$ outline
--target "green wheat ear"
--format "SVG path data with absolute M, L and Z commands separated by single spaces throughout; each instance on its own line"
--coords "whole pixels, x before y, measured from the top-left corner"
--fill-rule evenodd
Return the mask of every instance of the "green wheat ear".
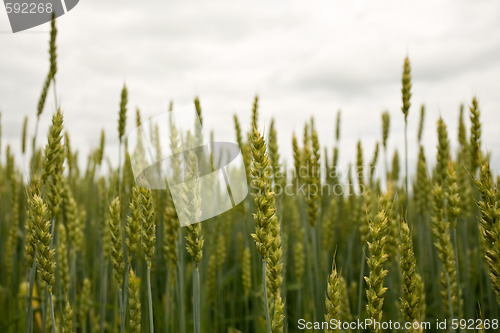
M 448 190 L 446 194 L 447 206 L 448 219 L 451 224 L 451 229 L 457 228 L 457 221 L 461 213 L 461 207 L 462 197 L 459 191 L 459 185 L 457 182 L 456 167 L 454 163 L 450 161 L 448 166 L 449 186 Z
M 408 56 L 406 56 L 404 61 L 402 81 L 402 100 L 403 102 L 402 111 L 405 117 L 405 122 L 407 122 L 408 113 L 409 113 L 411 93 L 411 86 L 412 88 L 411 79 L 411 73 L 410 62 Z
M 50 68 L 46 78 L 43 85 L 41 94 L 39 98 L 37 109 L 37 117 L 38 119 L 43 112 L 50 84 L 54 80 L 55 83 L 55 76 L 57 72 L 57 50 L 56 43 L 57 31 L 54 16 L 51 21 L 51 28 L 49 46 L 49 54 Z
M 243 141 L 241 126 L 237 116 L 236 117 L 236 113 L 233 117 L 236 135 L 236 139 L 242 153 L 243 162 L 244 164 L 247 181 L 248 182 L 249 182 L 251 178 L 250 169 L 251 157 L 251 153 L 249 144 Z
M 73 249 L 77 252 L 81 251 L 83 246 L 84 236 L 84 230 L 83 230 L 85 222 L 84 217 L 85 211 L 79 209 L 68 184 L 65 184 L 65 189 L 63 197 L 63 205 L 66 217 L 66 221 L 68 230 L 68 235 Z
M 50 292 L 55 282 L 55 267 L 56 265 L 54 260 L 55 250 L 50 248 L 50 245 L 52 241 L 52 236 L 50 232 L 50 223 L 47 217 L 48 215 L 48 211 L 47 207 L 39 196 L 35 194 L 29 200 L 29 216 L 33 229 L 33 246 L 37 254 L 36 257 L 37 268 L 42 280 L 47 283 Z
M 67 240 L 67 235 L 66 230 L 63 224 L 58 224 L 58 229 L 57 227 L 59 237 L 58 240 L 57 256 L 58 262 L 58 267 L 59 275 L 61 279 L 61 283 L 63 288 L 64 295 L 68 296 L 69 285 L 70 287 L 69 274 L 69 269 L 67 251 L 68 251 Z
M 399 155 L 397 150 L 396 149 L 393 156 L 391 174 L 391 178 L 392 182 L 397 183 L 399 179 L 400 175 L 400 170 Z
M 22 137 L 21 146 L 21 150 L 24 155 L 26 151 L 27 130 L 28 120 L 28 118 L 29 117 L 25 116 L 23 124 Z M 1 145 L 1 141 L 0 139 L 0 143 Z M 1 129 L 0 132 L 1 133 Z M 1 137 L 1 134 L 0 135 Z
M 83 282 L 83 285 L 79 300 L 79 306 L 78 308 L 79 312 L 79 316 L 80 322 L 85 324 L 86 323 L 88 314 L 92 304 L 91 291 L 92 293 L 91 286 L 92 286 L 90 280 L 86 277 Z
M 340 136 L 341 118 L 341 110 L 338 110 L 337 112 L 336 121 L 336 125 L 335 138 L 337 142 L 340 140 Z
M 120 103 L 119 116 L 118 125 L 118 129 L 119 141 L 122 142 L 122 139 L 125 133 L 126 121 L 127 106 L 128 100 L 128 91 L 126 86 L 124 82 L 124 84 L 121 93 Z
M 295 281 L 300 285 L 302 285 L 303 277 L 305 273 L 306 269 L 306 262 L 305 245 L 303 241 L 305 236 L 305 230 L 300 220 L 298 205 L 298 201 L 299 201 L 297 197 L 291 197 L 287 202 L 287 206 L 290 211 L 290 228 L 294 235 L 294 239 L 297 240 L 292 247 L 293 259 L 293 266 Z M 328 238 L 333 240 L 333 235 L 332 238 Z
M 50 85 L 52 81 L 52 76 L 50 72 L 49 72 L 43 85 L 41 94 L 39 98 L 37 109 L 37 115 L 39 118 L 43 111 L 45 105 L 48 92 Z
M 52 118 L 52 123 L 49 129 L 48 142 L 44 150 L 44 157 L 42 177 L 41 176 L 42 181 L 47 187 L 47 203 L 50 213 L 50 218 L 54 218 L 58 214 L 61 201 L 63 164 L 65 157 L 65 150 L 62 144 L 63 116 L 61 111 L 59 108 Z
M 73 332 L 73 311 L 70 304 L 68 300 L 67 299 L 66 304 L 64 310 L 63 323 L 62 332 L 65 333 L 69 333 Z
M 432 219 L 432 230 L 435 237 L 435 244 L 442 267 L 440 278 L 442 300 L 447 317 L 459 317 L 459 311 L 461 308 L 461 294 L 458 281 L 456 266 L 456 258 L 450 234 L 450 225 L 446 220 L 445 193 L 440 185 L 436 183 L 433 192 L 433 199 L 434 215 Z
M 256 244 L 257 250 L 264 260 L 267 258 L 271 244 L 273 240 L 270 234 L 271 228 L 277 218 L 274 205 L 274 194 L 271 190 L 269 163 L 265 142 L 261 134 L 254 128 L 252 140 L 252 165 L 251 170 L 253 187 L 257 189 L 257 193 L 254 200 L 258 212 L 253 214 L 256 228 L 256 232 L 252 236 Z
M 129 275 L 128 294 L 129 304 L 130 326 L 131 332 L 137 333 L 141 333 L 141 312 L 140 289 L 140 281 L 131 268 Z
M 141 188 L 140 193 L 141 191 L 141 233 L 142 249 L 145 254 L 147 264 L 151 267 L 152 265 L 155 251 L 156 229 L 154 210 L 154 207 L 151 189 Z
M 300 181 L 301 183 L 301 176 L 300 172 L 302 164 L 302 158 L 301 153 L 295 132 L 293 132 L 292 137 L 293 156 L 294 162 L 294 168 L 295 170 L 293 184 L 297 187 Z
M 340 319 L 343 321 L 350 321 L 352 320 L 352 316 L 350 308 L 349 296 L 348 292 L 347 284 L 343 276 L 339 273 L 340 279 L 340 285 L 339 283 L 341 301 L 340 314 Z
M 424 151 L 424 147 L 420 146 L 417 165 L 417 176 L 414 191 L 415 208 L 417 216 L 425 216 L 427 212 L 431 211 L 431 184 L 430 179 L 428 173 L 428 169 Z
M 280 294 L 279 290 L 275 298 L 273 308 L 274 308 L 272 321 L 271 332 L 274 333 L 283 333 L 284 325 L 284 317 L 285 319 L 284 311 L 284 307 L 285 305 L 283 300 Z
M 388 272 L 388 271 L 383 268 L 388 259 L 387 253 L 385 252 L 387 236 L 387 225 L 388 223 L 386 211 L 381 211 L 375 218 L 370 221 L 370 230 L 372 242 L 368 244 L 370 256 L 367 260 L 370 271 L 369 276 L 364 278 L 367 284 L 366 294 L 368 303 L 366 307 L 369 317 L 381 323 L 383 314 L 382 309 L 384 301 L 384 296 L 387 289 L 383 283 L 384 279 Z M 381 330 L 372 328 L 370 329 L 374 332 L 382 332 Z
M 425 117 L 425 105 L 423 104 L 421 105 L 420 114 L 419 123 L 418 127 L 417 138 L 418 143 L 420 144 L 423 132 L 424 123 Z
M 446 125 L 440 116 L 437 126 L 438 142 L 437 150 L 438 150 L 436 161 L 436 183 L 443 187 L 443 190 L 447 190 L 448 182 L 448 175 L 447 171 L 450 158 L 450 152 L 448 134 Z
M 186 185 L 184 192 L 184 209 L 182 213 L 185 219 L 191 223 L 194 223 L 186 226 L 187 230 L 186 239 L 186 249 L 196 265 L 202 260 L 204 240 L 202 233 L 202 227 L 201 223 L 196 223 L 199 219 L 201 215 L 200 183 L 196 180 L 198 176 L 198 160 L 195 154 L 191 151 L 189 151 L 186 158 L 187 170 L 185 176 L 185 182 L 190 182 L 190 185 Z
M 27 270 L 32 266 L 34 261 L 35 247 L 35 229 L 34 218 L 35 220 L 34 212 L 31 208 L 30 204 L 30 200 L 28 199 L 28 204 L 27 217 L 25 221 L 25 252 L 24 250 L 25 268 Z M 31 186 L 28 191 L 28 198 L 33 197 L 35 195 L 40 196 L 39 181 L 35 175 L 32 180 Z
M 255 94 L 254 101 L 252 108 L 251 128 L 250 133 L 250 137 L 252 136 L 253 130 L 254 128 L 258 128 L 258 118 L 259 100 L 259 96 Z
M 197 95 L 194 100 L 195 108 L 197 115 L 200 121 L 201 125 L 203 125 L 202 116 L 201 106 L 199 97 Z
M 50 48 L 49 46 L 50 64 L 50 72 L 53 77 L 56 75 L 57 71 L 57 56 L 56 49 L 57 51 L 56 42 L 57 33 L 56 22 L 55 18 L 53 15 L 51 22 L 50 43 L 49 41 Z
M 99 147 L 95 152 L 95 164 L 97 165 L 101 165 L 104 156 L 105 140 L 105 132 L 103 128 L 101 131 L 100 139 L 100 143 Z
M 132 195 L 130 201 L 130 216 L 128 216 L 126 229 L 127 237 L 126 242 L 128 258 L 128 261 L 131 262 L 134 255 L 138 255 L 140 245 L 141 231 L 141 193 L 138 187 L 134 186 L 132 189 Z
M 241 261 L 242 275 L 242 282 L 245 298 L 246 296 L 247 300 L 250 295 L 250 293 L 252 285 L 252 269 L 251 254 L 249 246 L 244 248 Z
M 214 297 L 216 289 L 216 285 L 217 263 L 217 257 L 215 253 L 211 253 L 209 256 L 207 270 L 206 287 L 208 290 L 208 295 L 207 295 L 210 302 L 214 302 L 215 301 Z
M 110 254 L 113 267 L 113 271 L 114 277 L 118 285 L 121 286 L 122 285 L 125 268 L 125 264 L 123 255 L 122 234 L 121 228 L 120 209 L 120 201 L 117 196 L 110 205 L 109 210 L 108 220 L 107 224 L 108 226 L 107 230 L 109 234 L 108 238 L 110 243 Z
M 370 162 L 369 167 L 369 183 L 372 188 L 375 184 L 375 177 L 374 177 L 379 154 L 379 144 L 380 143 L 376 142 L 374 151 L 373 156 Z
M 492 179 L 489 163 L 487 162 L 482 165 L 480 172 L 480 178 L 476 180 L 476 184 L 481 196 L 481 200 L 477 204 L 481 213 L 481 218 L 479 223 L 484 246 L 485 255 L 485 259 L 488 266 L 490 279 L 500 304 L 500 207 L 495 192 L 498 196 L 498 184 L 495 186 Z
M 464 120 L 464 106 L 465 105 L 461 104 L 459 110 L 459 116 L 458 123 L 459 121 L 458 130 L 458 136 L 457 134 L 458 139 L 461 149 L 467 148 L 468 144 L 466 130 L 466 126 Z
M 279 291 L 283 282 L 283 273 L 282 242 L 280 224 L 277 218 L 272 225 L 270 230 L 272 239 L 271 245 L 269 249 L 268 261 L 266 262 L 267 268 L 267 275 L 266 277 L 269 288 L 268 289 L 268 297 L 272 306 L 275 299 L 279 293 Z
M 169 273 L 171 278 L 172 284 L 175 279 L 175 270 L 177 266 L 177 246 L 179 229 L 179 223 L 176 211 L 174 205 L 172 197 L 169 192 L 167 195 L 167 202 L 165 206 L 164 215 L 165 222 L 164 233 L 163 245 L 165 257 L 167 264 L 169 268 Z
M 470 168 L 471 168 L 470 172 L 474 175 L 479 165 L 479 161 L 481 160 L 481 131 L 480 112 L 477 100 L 475 96 L 472 100 L 470 108 L 470 119 L 471 123 L 470 134 Z
M 403 221 L 400 230 L 400 263 L 402 280 L 401 287 L 402 287 L 401 308 L 405 321 L 411 323 L 420 321 L 422 311 L 421 307 L 422 301 L 420 293 L 420 288 L 422 288 L 422 279 L 416 271 L 416 259 L 413 250 L 413 243 L 408 225 Z
M 328 278 L 327 289 L 327 293 L 325 302 L 326 308 L 325 321 L 329 322 L 334 319 L 338 320 L 340 319 L 341 299 L 342 301 L 341 290 L 341 286 L 340 275 L 336 267 L 335 260 L 334 258 L 332 267 L 333 267 L 332 271 Z M 334 330 L 325 329 L 325 332 L 329 333 L 334 332 Z
M 0 154 L 1 156 L 2 142 L 2 125 L 1 118 L 2 114 L 0 110 Z
M 321 177 L 320 172 L 320 150 L 317 132 L 312 127 L 310 140 L 312 145 L 309 148 L 309 136 L 305 137 L 304 158 L 307 158 L 306 163 L 308 172 L 307 183 L 306 203 L 307 207 L 306 207 L 309 225 L 314 227 L 316 224 L 319 212 L 319 190 Z

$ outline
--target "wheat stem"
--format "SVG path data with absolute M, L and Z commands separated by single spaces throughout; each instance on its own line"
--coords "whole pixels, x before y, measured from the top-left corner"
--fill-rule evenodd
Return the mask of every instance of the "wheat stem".
M 148 297 L 148 301 L 149 319 L 149 323 L 150 333 L 154 333 L 153 311 L 152 301 L 151 284 L 151 267 L 152 266 L 148 265 L 147 270 L 147 281 Z
M 265 257 L 262 260 L 262 271 L 263 291 L 264 303 L 266 319 L 266 327 L 267 333 L 271 333 L 271 323 L 269 309 L 267 293 L 266 276 L 266 266 L 267 266 Z

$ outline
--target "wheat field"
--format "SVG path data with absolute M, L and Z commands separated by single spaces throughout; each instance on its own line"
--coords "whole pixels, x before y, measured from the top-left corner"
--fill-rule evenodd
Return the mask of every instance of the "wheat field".
M 425 106 L 412 105 L 411 65 L 408 56 L 401 65 L 401 118 L 391 119 L 387 112 L 380 115 L 380 136 L 372 156 L 364 156 L 362 142 L 357 142 L 357 159 L 347 166 L 347 174 L 339 173 L 338 157 L 342 148 L 339 143 L 343 119 L 338 111 L 334 142 L 319 142 L 313 117 L 304 126 L 303 132 L 292 134 L 293 160 L 286 162 L 278 145 L 275 121 L 258 128 L 259 98 L 249 101 L 248 122 L 234 116 L 234 140 L 240 147 L 250 193 L 238 206 L 203 222 L 181 227 L 180 217 L 197 219 L 201 213 L 195 203 L 200 200 L 199 187 L 186 188 L 184 199 L 190 209 L 177 211 L 170 190 L 154 190 L 138 186 L 132 170 L 133 157 L 128 152 L 126 118 L 141 126 L 141 112 L 129 110 L 127 86 L 117 87 L 117 133 L 101 133 L 100 145 L 84 158 L 71 143 L 71 133 L 64 128 L 64 110 L 45 108 L 47 98 L 57 97 L 57 28 L 53 20 L 50 34 L 49 69 L 34 116 L 25 119 L 20 157 L 14 155 L 8 141 L 0 154 L 0 332 L 296 332 L 300 331 L 353 332 L 499 332 L 500 289 L 500 178 L 490 171 L 489 154 L 481 138 L 480 102 L 475 98 L 458 110 L 458 138 L 450 138 L 446 123 L 440 118 L 434 128 L 424 128 Z M 187 181 L 199 177 L 197 156 L 188 152 L 171 167 Z M 415 175 L 408 174 L 407 126 L 418 126 L 418 155 Z M 405 141 L 391 157 L 388 150 L 391 122 L 405 121 Z M 425 131 L 437 131 L 436 165 L 431 167 L 421 141 Z M 156 132 L 151 130 L 156 151 L 177 149 L 182 136 L 171 123 L 170 147 L 161 147 Z M 106 136 L 118 136 L 120 147 L 119 156 L 107 156 Z M 52 119 L 47 138 L 37 137 L 38 123 L 42 117 Z M 193 112 L 203 120 L 203 101 L 195 97 Z M 333 323 L 352 323 L 371 319 L 368 325 L 334 327 Z M 407 124 L 409 112 L 420 113 L 419 124 Z M 27 175 L 18 165 L 21 159 L 30 161 Z M 35 133 L 27 133 L 28 121 L 37 123 Z M 390 322 L 411 325 L 404 328 L 382 326 Z M 452 152 L 449 141 L 458 141 L 458 149 Z M 116 160 L 115 166 L 106 166 L 105 158 Z M 27 157 L 27 144 L 32 146 L 34 153 Z M 446 320 L 447 326 L 437 325 Z

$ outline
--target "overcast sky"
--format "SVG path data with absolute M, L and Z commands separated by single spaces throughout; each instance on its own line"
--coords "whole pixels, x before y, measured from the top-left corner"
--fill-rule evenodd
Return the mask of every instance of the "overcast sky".
M 413 93 L 409 119 L 410 171 L 416 163 L 416 132 L 420 104 L 428 106 L 423 138 L 428 158 L 433 164 L 436 142 L 435 125 L 440 114 L 447 123 L 453 148 L 456 144 L 458 110 L 461 103 L 468 105 L 474 95 L 479 99 L 483 124 L 483 144 L 492 154 L 494 168 L 500 172 L 500 2 L 496 0 L 402 1 L 213 1 L 115 1 L 81 0 L 77 7 L 58 20 L 58 60 L 57 87 L 72 145 L 85 154 L 98 144 L 101 127 L 106 130 L 109 155 L 116 156 L 118 107 L 121 86 L 125 80 L 129 90 L 129 109 L 141 108 L 145 118 L 163 113 L 172 99 L 176 107 L 188 106 L 196 95 L 200 97 L 206 126 L 218 134 L 232 129 L 232 114 L 236 113 L 246 128 L 249 123 L 251 104 L 256 92 L 260 97 L 260 125 L 262 129 L 273 116 L 278 124 L 278 138 L 283 157 L 291 159 L 291 135 L 294 130 L 302 135 L 304 121 L 314 115 L 322 146 L 333 147 L 336 111 L 342 109 L 341 165 L 354 161 L 356 142 L 361 140 L 365 149 L 365 161 L 370 160 L 375 141 L 380 139 L 382 110 L 387 109 L 391 115 L 390 154 L 397 148 L 403 157 L 403 119 L 400 94 L 403 59 L 408 54 L 412 64 Z M 33 132 L 38 97 L 48 69 L 49 24 L 12 35 L 5 10 L 0 9 L 0 109 L 2 113 L 3 146 L 7 140 L 18 147 L 24 115 L 30 116 L 30 136 Z M 41 137 L 46 132 L 53 109 L 53 99 L 51 94 L 40 125 Z M 135 120 L 131 111 L 127 131 L 131 130 Z

